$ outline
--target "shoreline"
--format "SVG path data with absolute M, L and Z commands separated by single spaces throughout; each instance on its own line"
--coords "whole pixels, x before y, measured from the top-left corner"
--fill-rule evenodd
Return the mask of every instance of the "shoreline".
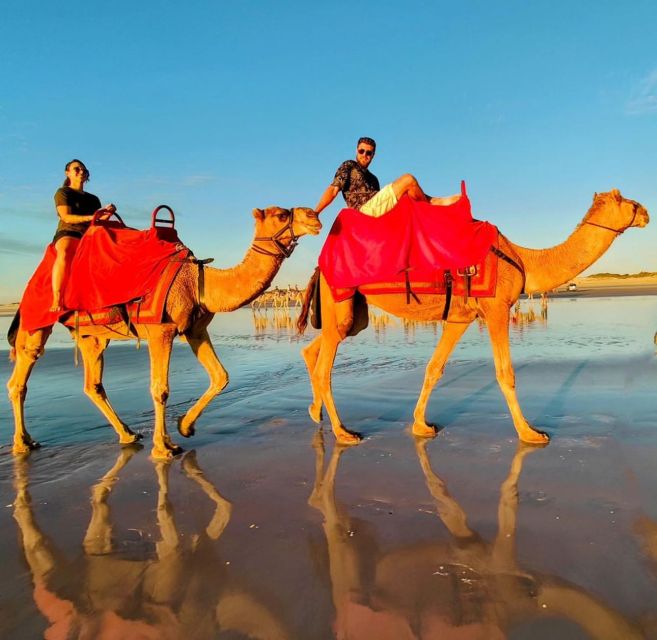
M 574 278 L 571 282 L 576 285 L 576 290 L 568 290 L 568 285 L 564 285 L 553 291 L 548 293 L 548 298 L 558 299 L 563 298 L 631 296 L 657 295 L 657 275 L 639 278 L 603 278 L 581 277 Z M 17 310 L 20 303 L 0 303 L 0 317 L 13 316 Z M 535 297 L 541 297 L 537 293 Z

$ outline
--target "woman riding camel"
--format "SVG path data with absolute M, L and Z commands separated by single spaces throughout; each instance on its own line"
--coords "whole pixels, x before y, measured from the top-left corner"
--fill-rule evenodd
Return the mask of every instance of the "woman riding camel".
M 66 177 L 62 187 L 56 191 L 54 198 L 59 221 L 57 229 L 53 239 L 56 255 L 52 273 L 52 287 L 53 297 L 51 311 L 56 312 L 64 310 L 64 296 L 65 278 L 80 240 L 89 226 L 95 212 L 102 208 L 100 201 L 97 196 L 84 191 L 84 184 L 90 179 L 90 174 L 84 163 L 74 158 L 66 164 L 65 171 Z M 116 212 L 116 207 L 112 204 L 103 207 L 110 213 Z

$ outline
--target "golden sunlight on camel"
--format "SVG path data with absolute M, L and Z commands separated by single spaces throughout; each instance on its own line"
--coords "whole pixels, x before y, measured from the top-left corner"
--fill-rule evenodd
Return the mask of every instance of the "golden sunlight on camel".
M 111 339 L 147 339 L 151 366 L 151 391 L 155 412 L 152 455 L 156 458 L 169 458 L 183 450 L 172 441 L 167 431 L 165 420 L 166 403 L 169 393 L 168 371 L 173 341 L 177 335 L 187 342 L 210 378 L 209 388 L 179 421 L 178 430 L 185 438 L 194 435 L 194 423 L 208 404 L 228 383 L 228 374 L 215 354 L 207 329 L 215 313 L 232 311 L 249 303 L 266 290 L 279 270 L 284 259 L 290 255 L 299 237 L 308 234 L 317 235 L 322 228 L 317 215 L 312 209 L 270 207 L 264 210 L 254 208 L 255 232 L 253 241 L 241 263 L 230 269 L 205 268 L 190 262 L 183 264 L 175 278 L 167 296 L 163 323 L 157 324 L 142 324 L 134 322 L 135 334 L 123 323 L 81 328 L 77 343 L 83 358 L 85 375 L 84 391 L 116 430 L 121 444 L 134 443 L 140 436 L 132 431 L 118 416 L 110 404 L 102 384 L 103 354 Z M 19 329 L 14 346 L 15 366 L 7 386 L 15 420 L 13 454 L 21 454 L 39 446 L 25 428 L 24 409 L 28 378 L 38 358 L 43 354 L 45 345 L 52 330 L 50 326 L 32 333 Z
M 427 366 L 424 381 L 414 413 L 413 434 L 430 438 L 436 435 L 436 427 L 426 421 L 426 408 L 431 392 L 442 375 L 451 352 L 474 318 L 481 318 L 486 322 L 491 340 L 497 380 L 508 405 L 519 440 L 540 445 L 549 441 L 548 435 L 532 427 L 524 417 L 516 397 L 515 376 L 510 356 L 509 337 L 510 311 L 523 291 L 529 294 L 549 291 L 569 281 L 597 260 L 620 234 L 630 227 L 645 227 L 650 219 L 645 208 L 637 202 L 623 198 L 617 189 L 607 193 L 596 194 L 590 209 L 572 234 L 560 245 L 544 250 L 529 249 L 514 244 L 500 234 L 499 249 L 517 264 L 513 265 L 504 260 L 499 260 L 497 285 L 494 297 L 479 298 L 458 296 L 453 299 L 441 338 Z M 336 440 L 342 444 L 357 444 L 362 436 L 348 430 L 341 421 L 333 398 L 331 375 L 338 347 L 350 331 L 354 318 L 354 297 L 336 304 L 324 276 L 319 276 L 322 333 L 301 351 L 311 380 L 313 398 L 309 408 L 310 418 L 319 423 L 322 417 L 322 406 L 326 407 Z M 372 294 L 363 292 L 366 302 L 398 317 L 419 321 L 440 320 L 447 301 L 444 295 L 418 293 L 407 300 L 406 294 Z M 305 330 L 313 289 L 311 281 L 299 322 L 299 331 Z

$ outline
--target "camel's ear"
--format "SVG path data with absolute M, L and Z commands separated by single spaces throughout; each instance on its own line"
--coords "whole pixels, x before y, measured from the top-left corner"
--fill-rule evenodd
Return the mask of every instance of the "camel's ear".
M 593 196 L 593 200 L 595 203 L 596 198 L 597 200 L 598 194 L 596 191 Z
M 265 216 L 265 212 L 261 209 L 255 208 L 253 210 L 253 217 L 258 220 L 263 220 Z
M 617 200 L 621 200 L 622 198 L 622 197 L 619 190 L 617 189 L 612 189 L 611 191 L 611 195 Z

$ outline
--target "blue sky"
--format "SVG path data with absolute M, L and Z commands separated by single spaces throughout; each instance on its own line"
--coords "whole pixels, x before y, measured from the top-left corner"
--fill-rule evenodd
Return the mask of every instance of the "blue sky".
M 0 302 L 16 301 L 57 226 L 52 194 L 62 182 L 64 164 L 73 157 L 83 159 L 93 174 L 87 188 L 105 202 L 113 201 L 128 224 L 146 227 L 153 206 L 165 202 L 176 210 L 180 235 L 199 257 L 215 257 L 215 266 L 228 267 L 240 261 L 253 235 L 251 209 L 269 205 L 314 206 L 341 161 L 353 156 L 356 139 L 364 134 L 378 139 L 378 154 L 371 168 L 384 184 L 405 172 L 413 172 L 430 194 L 455 193 L 462 178 L 467 181 L 475 215 L 495 223 L 513 242 L 532 247 L 552 246 L 565 239 L 586 211 L 594 192 L 618 188 L 657 215 L 657 4 L 653 1 L 451 2 L 224 2 L 219 0 L 59 3 L 26 0 L 4 5 L 0 31 Z M 590 271 L 657 271 L 657 221 L 644 230 L 629 230 Z M 326 229 L 319 238 L 305 238 L 274 282 L 306 284 L 329 227 L 342 205 L 341 198 L 321 215 Z

